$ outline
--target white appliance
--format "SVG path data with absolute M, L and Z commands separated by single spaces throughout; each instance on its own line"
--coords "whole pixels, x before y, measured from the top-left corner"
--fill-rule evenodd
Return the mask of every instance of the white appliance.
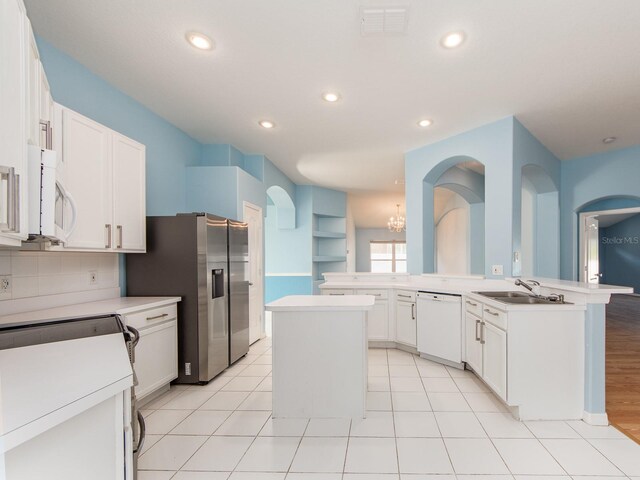
M 15 325 L 0 325 L 0 465 L 4 464 L 4 471 L 0 470 L 0 477 L 9 480 L 130 480 L 134 478 L 134 436 L 132 421 L 132 397 L 133 375 L 128 349 L 132 348 L 130 336 L 115 315 Z
M 432 360 L 458 367 L 462 367 L 462 317 L 461 296 L 459 295 L 425 292 L 418 292 L 417 297 L 417 349 L 421 355 Z
M 57 159 L 55 151 L 43 149 L 29 144 L 28 149 L 28 167 L 29 189 L 28 194 L 29 216 L 29 230 L 30 240 L 48 239 L 52 241 L 65 243 L 75 227 L 77 214 L 76 205 L 71 195 L 63 186 L 61 167 Z

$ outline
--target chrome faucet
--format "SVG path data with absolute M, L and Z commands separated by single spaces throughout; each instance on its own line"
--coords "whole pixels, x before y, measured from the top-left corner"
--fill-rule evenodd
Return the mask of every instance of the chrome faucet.
M 515 280 L 515 285 L 518 286 L 522 286 L 524 287 L 531 292 L 533 292 L 533 288 L 530 284 L 534 285 L 535 286 L 540 286 L 540 283 L 534 280 L 528 280 L 528 283 L 518 278 L 518 279 Z

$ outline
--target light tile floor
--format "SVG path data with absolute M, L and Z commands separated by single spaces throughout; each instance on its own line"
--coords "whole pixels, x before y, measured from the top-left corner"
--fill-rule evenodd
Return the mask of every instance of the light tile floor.
M 612 427 L 594 427 L 581 422 L 519 422 L 513 419 L 501 402 L 471 373 L 445 367 L 398 350 L 373 349 L 369 351 L 369 386 L 367 418 L 362 420 L 334 419 L 271 419 L 271 340 L 267 338 L 253 345 L 248 355 L 206 386 L 175 386 L 167 393 L 142 408 L 147 424 L 147 440 L 139 461 L 139 480 L 503 480 L 614 480 L 624 478 L 640 480 L 640 447 Z

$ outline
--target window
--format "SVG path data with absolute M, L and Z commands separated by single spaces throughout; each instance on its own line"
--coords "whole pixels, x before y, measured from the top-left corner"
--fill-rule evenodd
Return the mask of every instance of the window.
M 384 273 L 404 273 L 407 271 L 406 242 L 402 241 L 390 241 L 386 242 L 380 241 L 370 241 L 370 267 L 371 272 Z

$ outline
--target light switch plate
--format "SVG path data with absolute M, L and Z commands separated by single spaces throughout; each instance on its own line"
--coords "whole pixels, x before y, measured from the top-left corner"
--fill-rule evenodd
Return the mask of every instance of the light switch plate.
M 495 275 L 503 275 L 503 265 L 492 265 L 492 274 Z

